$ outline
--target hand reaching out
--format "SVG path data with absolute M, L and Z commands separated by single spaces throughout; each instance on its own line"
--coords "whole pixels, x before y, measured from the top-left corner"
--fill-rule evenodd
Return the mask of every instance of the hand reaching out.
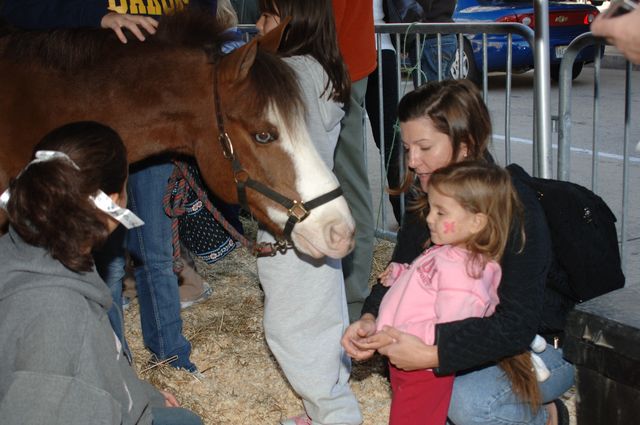
M 388 287 L 391 285 L 392 281 L 392 268 L 393 270 L 392 264 L 389 264 L 385 269 L 384 271 L 380 273 L 378 277 L 379 281 L 383 286 Z
M 341 343 L 347 354 L 355 360 L 365 360 L 370 358 L 374 353 L 376 349 L 363 349 L 359 348 L 359 342 L 375 334 L 376 330 L 375 318 L 370 314 L 364 314 L 362 318 L 350 325 L 345 332 L 342 338 Z
M 122 29 L 125 28 L 132 32 L 137 39 L 144 42 L 146 38 L 142 31 L 143 28 L 150 35 L 154 35 L 158 26 L 158 21 L 151 17 L 117 13 L 110 11 L 101 19 L 101 27 L 111 29 L 115 32 L 119 40 L 123 43 L 127 44 L 127 39 Z
M 640 7 L 636 9 L 620 16 L 612 17 L 608 17 L 604 14 L 598 15 L 591 25 L 591 30 L 593 35 L 603 37 L 609 42 L 617 47 L 629 61 L 640 65 Z

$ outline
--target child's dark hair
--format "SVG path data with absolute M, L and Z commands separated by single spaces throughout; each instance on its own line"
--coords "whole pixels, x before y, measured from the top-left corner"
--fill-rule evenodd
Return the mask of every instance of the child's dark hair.
M 320 63 L 328 75 L 333 91 L 330 95 L 331 99 L 347 104 L 350 98 L 350 79 L 338 46 L 337 35 L 331 0 L 311 0 L 307 1 L 295 0 L 259 0 L 259 6 L 261 13 L 270 13 L 277 16 L 284 17 L 290 16 L 291 20 L 285 33 L 278 51 L 281 56 L 310 55 Z M 328 84 L 325 91 L 329 88 Z
M 467 271 L 472 277 L 485 267 L 488 260 L 501 261 L 509 236 L 514 232 L 518 232 L 521 250 L 525 242 L 525 235 L 523 223 L 523 209 L 512 183 L 510 175 L 506 169 L 490 163 L 475 161 L 464 161 L 449 165 L 435 171 L 430 178 L 428 183 L 429 191 L 434 190 L 454 199 L 467 211 L 474 213 L 483 213 L 487 218 L 487 223 L 481 231 L 471 236 L 465 246 L 471 252 L 470 262 L 467 266 Z M 499 364 L 510 381 L 514 393 L 522 400 L 531 404 L 535 411 L 542 401 L 540 392 L 529 351 L 500 360 Z
M 126 150 L 118 134 L 110 128 L 99 123 L 86 121 L 68 124 L 51 131 L 34 147 L 34 151 L 49 150 L 65 153 L 77 166 L 64 159 L 56 159 L 34 163 L 25 168 L 20 175 L 12 180 L 9 185 L 10 195 L 7 208 L 10 224 L 27 243 L 45 248 L 56 259 L 72 270 L 78 272 L 90 271 L 93 266 L 91 250 L 105 241 L 108 236 L 107 216 L 98 209 L 88 197 L 101 190 L 107 194 L 122 193 L 128 172 Z

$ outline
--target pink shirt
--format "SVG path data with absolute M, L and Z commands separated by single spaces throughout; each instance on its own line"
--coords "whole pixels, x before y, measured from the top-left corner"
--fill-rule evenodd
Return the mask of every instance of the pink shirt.
M 491 315 L 499 301 L 497 291 L 501 276 L 501 269 L 498 263 L 494 261 L 489 262 L 478 279 L 470 277 L 467 272 L 467 259 L 469 255 L 467 250 L 448 245 L 432 247 L 424 252 L 409 265 L 396 263 L 392 263 L 391 287 L 382 300 L 377 321 L 378 331 L 386 324 L 418 337 L 427 344 L 433 344 L 435 324 L 454 321 L 472 317 L 481 317 Z

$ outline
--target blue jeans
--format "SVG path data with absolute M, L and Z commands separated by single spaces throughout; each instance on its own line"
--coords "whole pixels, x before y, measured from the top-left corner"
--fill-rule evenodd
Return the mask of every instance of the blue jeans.
M 479 424 L 493 425 L 500 424 L 528 424 L 545 425 L 547 420 L 547 413 L 545 408 L 540 408 L 534 416 L 528 404 L 522 403 L 512 391 L 510 383 L 498 366 L 493 366 L 463 375 L 456 376 L 449 411 L 449 422 L 456 425 Z M 559 397 L 573 385 L 574 379 L 574 366 L 563 359 L 561 350 L 548 345 L 546 350 L 538 355 L 543 359 L 551 374 L 550 378 L 539 385 L 542 393 L 543 403 L 547 403 Z
M 152 423 L 154 425 L 202 425 L 202 421 L 199 416 L 189 410 L 184 408 L 166 407 L 152 407 L 152 414 L 153 418 Z
M 182 335 L 182 325 L 177 275 L 173 272 L 173 253 L 171 220 L 165 213 L 163 207 L 163 198 L 166 191 L 168 180 L 175 166 L 170 162 L 153 161 L 145 163 L 143 167 L 136 167 L 129 177 L 128 192 L 130 209 L 144 221 L 145 225 L 129 230 L 127 237 L 127 248 L 135 264 L 135 277 L 140 310 L 141 325 L 145 346 L 149 349 L 161 360 L 177 355 L 178 359 L 172 362 L 170 366 L 195 371 L 196 367 L 189 359 L 191 348 L 189 341 Z
M 111 292 L 113 303 L 108 313 L 109 319 L 114 332 L 121 341 L 125 353 L 131 360 L 131 354 L 128 345 L 124 336 L 124 325 L 122 305 L 122 297 L 123 287 L 122 282 L 125 275 L 125 259 L 124 255 L 125 243 L 127 232 L 125 226 L 118 226 L 105 243 L 98 251 L 94 253 L 94 258 L 98 273 L 108 286 Z
M 439 81 L 438 68 L 438 40 L 435 34 L 434 36 L 425 38 L 421 55 L 421 81 Z M 441 80 L 451 79 L 451 67 L 455 59 L 455 55 L 457 50 L 457 38 L 455 34 L 441 34 Z M 414 87 L 418 87 L 417 69 L 413 74 Z M 415 57 L 415 54 L 410 54 L 411 59 Z

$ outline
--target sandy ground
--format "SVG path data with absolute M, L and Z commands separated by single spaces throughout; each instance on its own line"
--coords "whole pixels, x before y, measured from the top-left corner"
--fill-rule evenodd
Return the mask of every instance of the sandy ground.
M 249 423 L 276 424 L 283 418 L 299 414 L 303 411 L 302 404 L 291 389 L 264 341 L 262 323 L 263 295 L 258 282 L 254 258 L 240 247 L 219 263 L 210 266 L 199 262 L 200 272 L 214 288 L 213 296 L 206 301 L 183 311 L 184 333 L 193 345 L 192 359 L 198 366 L 204 377 L 197 379 L 189 374 L 164 365 L 155 365 L 149 362 L 150 354 L 143 347 L 139 322 L 138 307 L 135 299 L 125 313 L 127 336 L 140 375 L 160 388 L 172 391 L 183 405 L 200 414 L 207 425 L 233 425 Z M 366 425 L 387 425 L 391 390 L 383 373 L 383 358 L 375 357 L 370 361 L 354 364 L 351 385 L 360 403 Z M 376 248 L 373 277 L 387 265 L 393 246 L 390 242 L 379 241 Z M 574 396 L 571 392 L 566 395 L 572 411 Z M 575 414 L 571 422 L 575 425 Z

